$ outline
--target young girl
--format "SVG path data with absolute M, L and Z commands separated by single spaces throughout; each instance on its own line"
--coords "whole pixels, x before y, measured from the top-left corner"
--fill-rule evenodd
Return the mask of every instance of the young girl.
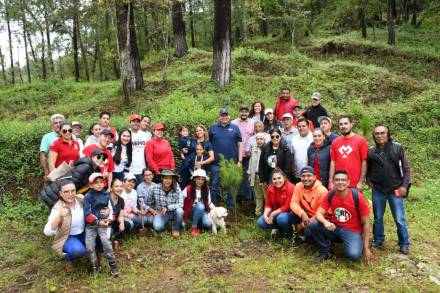
M 86 147 L 90 145 L 95 144 L 98 142 L 98 137 L 101 131 L 101 125 L 100 127 L 99 123 L 93 123 L 90 127 L 88 133 L 88 134 L 84 147 Z
M 195 153 L 190 156 L 190 163 L 189 168 L 191 176 L 192 176 L 195 171 L 196 170 L 201 169 L 205 169 L 203 170 L 207 171 L 205 166 L 200 163 L 208 159 L 208 155 L 203 145 L 204 144 L 198 143 L 195 149 Z
M 179 134 L 179 148 L 182 161 L 183 160 L 185 160 L 188 156 L 189 152 L 189 148 L 191 144 L 191 142 L 190 131 L 188 127 L 184 126 L 183 125 L 180 129 Z

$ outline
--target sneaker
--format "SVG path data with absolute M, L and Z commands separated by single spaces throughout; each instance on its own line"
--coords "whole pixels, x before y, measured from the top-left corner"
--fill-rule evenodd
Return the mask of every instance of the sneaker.
M 292 243 L 292 248 L 296 248 L 306 243 L 306 240 L 304 236 L 298 236 L 296 237 L 295 237 L 293 242 Z
M 109 266 L 111 271 L 111 275 L 113 276 L 117 276 L 119 275 L 119 271 L 118 270 L 115 262 L 111 262 L 110 264 L 109 262 Z
M 381 242 L 373 241 L 370 246 L 372 248 L 378 248 L 382 246 L 383 246 L 383 242 Z
M 325 253 L 320 253 L 316 258 L 315 256 L 315 261 L 320 262 L 324 261 L 331 258 L 332 256 L 333 255 L 329 252 Z
M 199 236 L 199 229 L 197 227 L 194 227 L 190 228 L 190 234 L 194 237 L 195 237 Z
M 409 247 L 407 246 L 401 246 L 399 250 L 402 254 L 407 255 L 409 254 Z
M 73 263 L 70 261 L 65 261 L 65 268 L 67 273 L 72 273 L 73 271 Z
M 178 231 L 172 231 L 171 233 L 174 238 L 179 238 L 180 236 L 180 232 Z

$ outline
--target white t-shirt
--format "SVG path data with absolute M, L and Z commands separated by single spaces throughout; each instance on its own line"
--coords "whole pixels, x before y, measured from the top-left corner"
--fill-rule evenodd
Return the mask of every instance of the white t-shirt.
M 123 145 L 121 145 L 121 160 L 118 166 L 115 163 L 115 168 L 114 172 L 123 172 L 124 170 L 124 168 L 128 161 L 127 151 L 127 147 Z M 114 147 L 112 150 L 112 156 L 114 157 L 116 150 Z
M 296 170 L 296 174 L 295 176 L 299 178 L 301 169 L 307 165 L 308 161 L 307 156 L 307 152 L 308 148 L 313 141 L 313 137 L 312 132 L 309 131 L 308 135 L 304 137 L 300 136 L 302 135 L 297 135 L 293 137 L 291 142 L 292 146 L 292 148 L 294 151 L 294 157 Z
M 194 205 L 201 201 L 201 190 L 197 190 L 196 188 L 196 196 L 194 201 Z M 211 201 L 211 197 L 210 192 L 209 190 L 208 196 L 209 208 L 211 209 L 215 208 L 214 204 Z M 181 192 L 181 194 L 184 200 L 188 195 L 187 192 L 187 188 L 185 187 Z
M 75 204 L 74 208 L 70 208 L 71 214 L 71 225 L 69 235 L 76 235 L 81 234 L 84 230 L 85 225 L 84 216 L 84 212 L 82 207 L 79 203 L 75 198 Z M 60 211 L 56 209 L 53 208 L 49 216 L 47 224 L 45 226 L 44 230 L 44 234 L 48 236 L 53 236 L 56 234 L 57 230 L 52 230 L 51 225 L 51 224 L 55 217 L 59 215 Z
M 129 170 L 129 172 L 135 175 L 142 174 L 143 169 L 146 167 L 145 154 L 145 149 L 146 143 L 150 140 L 152 136 L 150 132 L 145 132 L 140 130 L 136 132 L 137 133 L 132 132 L 132 161 Z
M 137 207 L 137 202 L 138 198 L 136 190 L 132 189 L 130 193 L 126 193 L 125 189 L 121 194 L 121 198 L 125 199 L 124 200 L 124 212 L 127 213 L 131 213 L 133 208 Z

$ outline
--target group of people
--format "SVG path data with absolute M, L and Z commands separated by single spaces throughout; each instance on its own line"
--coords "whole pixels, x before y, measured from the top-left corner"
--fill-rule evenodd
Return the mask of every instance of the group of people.
M 348 259 L 356 260 L 362 257 L 367 261 L 372 257 L 369 247 L 379 247 L 385 242 L 383 215 L 388 200 L 397 228 L 400 251 L 405 254 L 409 253 L 409 238 L 404 209 L 403 198 L 407 196 L 410 185 L 410 167 L 402 146 L 391 139 L 389 129 L 382 125 L 375 127 L 372 134 L 375 144 L 369 148 L 366 139 L 352 131 L 353 123 L 351 116 L 343 115 L 337 121 L 338 133 L 332 131 L 332 120 L 321 103 L 321 94 L 313 93 L 310 105 L 304 110 L 290 94 L 290 88 L 284 87 L 273 109 L 265 107 L 263 101 L 255 101 L 250 108 L 246 104 L 239 107 L 239 117 L 231 121 L 229 111 L 225 108 L 220 109 L 217 122 L 208 129 L 203 125 L 197 125 L 192 136 L 189 127 L 181 127 L 179 134 L 179 150 L 180 166 L 177 171 L 174 155 L 170 143 L 164 136 L 166 129 L 164 123 L 156 123 L 150 128 L 151 117 L 132 114 L 129 118 L 129 128 L 118 131 L 110 125 L 110 112 L 100 113 L 100 122 L 92 125 L 85 143 L 80 138 L 83 126 L 80 122 L 67 123 L 62 114 L 56 114 L 51 117 L 53 131 L 43 137 L 40 148 L 40 161 L 46 178 L 50 178 L 64 165 L 69 165 L 68 172 L 44 187 L 41 196 L 51 210 L 45 230 L 45 235 L 55 235 L 54 250 L 65 257 L 67 270 L 72 272 L 72 259 L 87 253 L 91 262 L 90 271 L 94 275 L 101 269 L 96 252 L 104 253 L 113 275 L 118 275 L 113 249 L 119 250 L 121 236 L 129 230 L 149 227 L 159 232 L 165 230 L 167 222 L 172 222 L 171 233 L 173 237 L 180 237 L 186 219 L 192 222 L 188 232 L 197 237 L 201 230 L 209 230 L 212 224 L 208 214 L 218 202 L 221 157 L 243 168 L 240 200 L 254 202 L 258 226 L 292 239 L 293 248 L 312 241 L 320 247 L 318 262 L 332 257 L 331 242 L 342 242 Z M 370 205 L 361 192 L 365 181 L 372 188 L 373 226 L 373 241 L 370 245 Z M 227 208 L 233 208 L 234 204 L 229 190 L 225 187 Z

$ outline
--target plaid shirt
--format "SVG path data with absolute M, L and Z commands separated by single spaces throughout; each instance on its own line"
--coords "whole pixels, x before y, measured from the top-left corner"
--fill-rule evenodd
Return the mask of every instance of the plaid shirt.
M 147 209 L 151 208 L 157 211 L 167 208 L 169 212 L 175 210 L 178 208 L 183 208 L 183 197 L 182 197 L 180 188 L 177 184 L 177 190 L 174 192 L 171 188 L 168 195 L 163 191 L 162 184 L 157 184 L 151 188 L 148 195 L 146 203 Z

